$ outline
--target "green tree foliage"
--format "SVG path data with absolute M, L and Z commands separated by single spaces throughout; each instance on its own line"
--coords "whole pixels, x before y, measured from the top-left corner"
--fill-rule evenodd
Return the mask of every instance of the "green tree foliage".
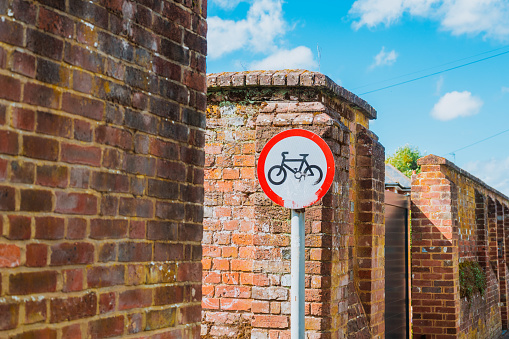
M 393 155 L 388 156 L 386 159 L 386 163 L 391 164 L 401 172 L 410 178 L 414 169 L 418 174 L 420 171 L 420 166 L 417 165 L 417 160 L 425 154 L 421 154 L 417 147 L 413 147 L 407 144 L 407 145 L 398 148 Z

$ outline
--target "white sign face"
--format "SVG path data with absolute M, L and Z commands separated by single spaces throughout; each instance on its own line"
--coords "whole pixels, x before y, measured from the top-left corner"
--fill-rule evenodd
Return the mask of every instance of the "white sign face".
M 261 152 L 258 164 L 258 177 L 263 190 L 271 200 L 282 206 L 293 209 L 300 209 L 311 205 L 323 197 L 331 185 L 334 175 L 334 163 L 332 153 L 326 143 L 317 135 L 309 131 L 298 129 L 293 129 L 280 133 L 270 140 Z

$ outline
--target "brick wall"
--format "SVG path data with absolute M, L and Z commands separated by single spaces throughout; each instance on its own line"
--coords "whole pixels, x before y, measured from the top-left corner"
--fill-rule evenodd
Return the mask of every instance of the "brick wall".
M 413 177 L 412 188 L 412 279 L 413 334 L 427 338 L 455 338 L 460 337 L 497 338 L 503 329 L 507 329 L 507 277 L 505 240 L 509 218 L 507 214 L 509 199 L 505 196 L 443 158 L 431 155 L 418 160 L 423 172 Z M 460 298 L 459 273 L 459 263 L 467 260 L 479 262 L 487 277 L 487 289 L 484 295 L 476 294 L 471 300 Z
M 169 337 L 195 338 L 199 335 L 201 304 L 201 257 L 205 108 L 206 0 L 157 1 L 3 0 L 0 6 L 0 338 L 38 338 Z
M 259 186 L 255 173 L 258 154 L 271 137 L 285 129 L 300 128 L 310 130 L 321 136 L 330 146 L 335 157 L 336 171 L 334 182 L 326 196 L 315 205 L 306 209 L 306 308 L 306 331 L 309 338 L 383 337 L 383 311 L 383 275 L 383 218 L 381 211 L 383 200 L 383 149 L 368 128 L 369 120 L 376 117 L 376 113 L 369 105 L 320 74 L 303 71 L 224 73 L 209 76 L 205 176 L 205 208 L 203 250 L 203 287 L 202 338 L 232 337 L 265 339 L 290 338 L 290 211 L 271 203 Z M 371 253 L 365 250 L 371 244 L 375 247 Z

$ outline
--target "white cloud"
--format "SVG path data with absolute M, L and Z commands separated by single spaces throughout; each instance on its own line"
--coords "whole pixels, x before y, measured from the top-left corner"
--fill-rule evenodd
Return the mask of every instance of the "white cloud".
M 359 20 L 353 23 L 354 28 L 358 29 L 365 25 L 370 28 L 374 27 L 380 24 L 384 24 L 387 26 L 399 20 L 404 13 L 408 12 L 413 15 L 425 16 L 429 14 L 434 4 L 441 1 L 439 0 L 356 0 L 349 12 L 350 15 L 354 17 L 360 17 Z
M 438 120 L 446 121 L 461 117 L 465 117 L 478 114 L 484 102 L 480 98 L 473 96 L 469 91 L 460 92 L 454 91 L 447 93 L 441 97 L 434 107 L 431 112 L 432 117 Z
M 374 57 L 374 61 L 370 68 L 371 69 L 375 68 L 375 67 L 387 65 L 389 66 L 395 63 L 397 59 L 398 55 L 395 50 L 388 52 L 385 51 L 385 47 L 382 47 L 381 51 Z
M 440 23 L 442 29 L 456 35 L 468 34 L 473 35 L 482 34 L 486 37 L 501 40 L 509 40 L 509 2 L 505 0 L 356 0 L 348 13 L 357 20 L 353 22 L 353 28 L 358 29 L 364 26 L 372 28 L 381 24 L 388 26 L 398 21 L 403 15 L 407 14 L 437 21 Z
M 277 50 L 276 38 L 284 36 L 288 28 L 288 23 L 283 19 L 282 0 L 254 0 L 251 5 L 246 18 L 238 21 L 230 20 L 224 20 L 216 16 L 208 18 L 208 53 L 211 58 L 217 58 L 234 51 L 246 48 L 255 52 L 264 52 L 269 53 Z
M 470 162 L 463 166 L 464 169 L 482 180 L 489 185 L 498 190 L 506 195 L 509 195 L 509 177 L 506 175 L 509 171 L 509 157 L 505 159 L 492 159 L 489 161 L 479 162 L 481 161 Z
M 262 60 L 251 63 L 250 68 L 254 70 L 267 70 L 290 69 L 306 69 L 308 70 L 317 68 L 317 63 L 314 58 L 313 52 L 307 47 L 303 46 L 300 46 L 290 50 L 286 49 L 280 49 L 273 54 Z
M 507 87 L 503 86 L 501 90 L 503 94 L 504 93 L 509 93 L 509 87 Z
M 227 9 L 231 9 L 235 8 L 238 4 L 242 2 L 247 2 L 244 0 L 212 0 L 211 2 L 222 8 Z

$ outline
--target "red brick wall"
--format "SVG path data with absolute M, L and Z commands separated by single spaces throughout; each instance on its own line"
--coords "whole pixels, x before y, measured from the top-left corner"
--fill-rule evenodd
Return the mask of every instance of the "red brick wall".
M 0 327 L 0 338 L 100 338 L 113 336 L 148 337 L 170 336 L 192 338 L 199 336 L 201 305 L 201 257 L 205 108 L 206 0 L 157 1 L 8 0 L 0 2 Z
M 413 333 L 428 338 L 459 337 L 496 338 L 507 325 L 507 309 L 506 296 L 507 286 L 505 228 L 508 218 L 505 213 L 509 202 L 507 197 L 488 186 L 481 181 L 442 158 L 432 155 L 419 160 L 422 170 L 420 174 L 413 177 L 412 188 L 412 287 Z M 479 262 L 487 276 L 487 288 L 484 295 L 476 294 L 470 300 L 460 297 L 459 274 L 459 263 L 467 260 Z
M 368 111 L 352 109 L 347 101 L 339 95 L 323 94 L 321 85 L 339 93 L 340 88 L 319 73 L 282 71 L 277 73 L 267 72 L 227 73 L 209 76 L 205 178 L 205 209 L 203 251 L 203 297 L 202 338 L 232 337 L 266 339 L 290 337 L 290 211 L 273 204 L 260 189 L 255 174 L 257 156 L 267 141 L 277 133 L 290 128 L 302 128 L 310 130 L 323 137 L 332 149 L 336 163 L 336 176 L 330 191 L 320 202 L 306 210 L 306 331 L 309 338 L 330 338 L 353 337 L 374 333 L 373 337 L 383 337 L 383 300 L 379 290 L 372 292 L 366 284 L 362 287 L 369 296 L 361 295 L 361 291 L 356 289 L 361 282 L 357 276 L 353 285 L 354 267 L 359 267 L 362 260 L 367 266 L 356 271 L 369 272 L 383 280 L 383 261 L 377 259 L 384 244 L 378 238 L 383 232 L 380 206 L 370 201 L 379 198 L 378 191 L 383 192 L 383 176 L 378 165 L 383 164 L 383 149 L 370 132 L 359 127 L 361 122 L 366 124 L 371 111 L 368 105 L 359 101 L 359 107 L 368 107 Z M 378 240 L 372 256 L 358 261 L 353 255 L 359 245 L 353 231 L 362 224 L 367 230 L 357 232 Z M 357 181 L 373 178 L 374 186 L 358 187 Z M 357 151 L 364 170 L 357 172 L 350 166 L 356 163 Z M 364 135 L 357 150 L 357 127 Z M 352 313 L 353 307 L 358 311 L 354 319 Z M 360 248 L 359 255 L 369 255 Z M 354 325 L 365 323 L 362 328 Z M 361 214 L 366 217 L 359 222 Z

